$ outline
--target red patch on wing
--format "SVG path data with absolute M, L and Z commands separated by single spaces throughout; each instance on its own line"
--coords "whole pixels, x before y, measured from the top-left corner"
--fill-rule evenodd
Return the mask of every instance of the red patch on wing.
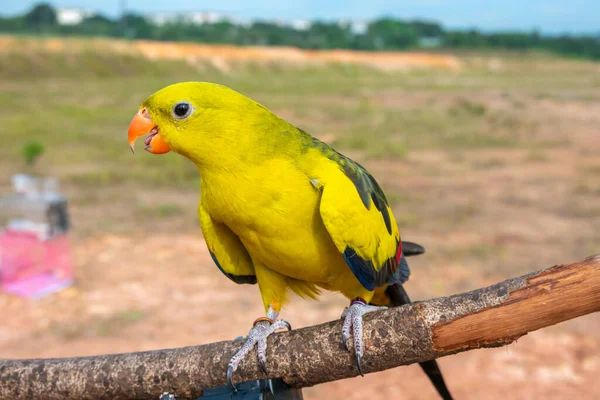
M 398 241 L 397 251 L 395 256 L 396 264 L 397 266 L 400 262 L 400 261 L 402 254 L 402 245 L 401 240 L 399 243 Z

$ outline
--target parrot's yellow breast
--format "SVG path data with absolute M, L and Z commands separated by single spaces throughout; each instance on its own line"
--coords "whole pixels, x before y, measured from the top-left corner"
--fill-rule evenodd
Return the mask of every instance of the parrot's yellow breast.
M 214 220 L 224 223 L 239 237 L 252 259 L 285 276 L 314 283 L 326 285 L 336 281 L 340 285 L 345 278 L 352 282 L 352 286 L 357 282 L 331 238 L 324 225 L 319 212 L 320 192 L 311 183 L 307 176 L 290 159 L 273 159 L 257 165 L 252 165 L 242 174 L 234 175 L 227 173 L 212 172 L 202 177 L 202 204 Z

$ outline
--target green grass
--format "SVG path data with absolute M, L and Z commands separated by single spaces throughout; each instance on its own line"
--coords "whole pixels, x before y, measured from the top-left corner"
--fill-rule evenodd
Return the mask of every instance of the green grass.
M 494 157 L 486 159 L 482 160 L 478 160 L 472 164 L 477 168 L 482 169 L 492 169 L 500 167 L 507 165 L 507 161 L 503 159 Z
M 547 153 L 540 149 L 533 149 L 528 153 L 526 157 L 526 161 L 531 162 L 546 162 L 551 160 L 550 156 Z
M 447 250 L 445 256 L 450 260 L 463 260 L 468 258 L 472 258 L 476 260 L 480 263 L 485 263 L 494 260 L 498 262 L 505 256 L 507 250 L 505 246 L 501 245 L 485 243 L 478 243 L 462 247 L 458 247 Z
M 120 181 L 124 175 L 119 171 L 127 170 L 127 176 L 135 175 L 141 183 L 178 184 L 191 178 L 196 173 L 191 166 L 174 162 L 170 155 L 150 160 L 147 155 L 141 154 L 132 160 L 125 143 L 125 131 L 130 118 L 144 98 L 165 85 L 182 80 L 204 80 L 222 83 L 251 96 L 277 112 L 291 112 L 290 121 L 316 136 L 332 132 L 336 137 L 335 145 L 341 148 L 364 150 L 368 157 L 404 159 L 410 151 L 432 148 L 471 148 L 552 145 L 529 135 L 535 122 L 528 120 L 521 109 L 493 110 L 487 105 L 464 94 L 448 105 L 424 104 L 408 107 L 380 106 L 375 100 L 380 93 L 400 90 L 408 94 L 424 89 L 432 93 L 432 99 L 443 97 L 449 88 L 454 91 L 475 90 L 482 85 L 480 72 L 476 67 L 458 75 L 450 72 L 426 71 L 387 73 L 358 66 L 331 65 L 326 67 L 287 68 L 281 66 L 248 64 L 235 66 L 231 73 L 223 73 L 206 63 L 201 74 L 192 66 L 184 62 L 153 62 L 139 57 L 88 51 L 65 53 L 49 53 L 32 46 L 29 51 L 0 54 L 0 99 L 3 134 L 11 144 L 0 149 L 0 154 L 7 162 L 19 164 L 18 148 L 27 140 L 37 140 L 46 145 L 48 152 L 44 155 L 47 165 L 79 165 L 84 162 L 98 165 L 99 170 L 81 174 L 74 170 L 68 178 L 81 183 L 102 184 Z M 486 77 L 485 85 L 497 83 L 514 84 L 517 77 L 525 78 L 550 79 L 551 74 L 525 70 L 514 76 L 514 59 L 506 70 Z M 159 174 L 139 170 L 158 164 Z M 563 85 L 564 77 L 544 89 Z
M 184 210 L 181 205 L 170 203 L 163 203 L 157 205 L 153 207 L 148 208 L 147 212 L 148 211 L 153 215 L 166 218 L 170 217 L 184 214 Z
M 485 115 L 487 111 L 486 105 L 478 102 L 474 102 L 467 99 L 460 98 L 449 110 L 449 114 L 456 116 L 464 116 L 481 117 Z
M 274 64 L 232 63 L 226 72 L 205 61 L 192 65 L 182 61 L 152 61 L 137 56 L 98 51 L 95 42 L 80 41 L 82 51 L 50 52 L 31 44 L 34 40 L 22 39 L 24 44 L 18 51 L 0 52 L 0 114 L 3 144 L 0 148 L 1 170 L 6 175 L 25 169 L 22 153 L 23 144 L 35 141 L 43 144 L 45 151 L 36 167 L 36 172 L 56 175 L 88 208 L 108 198 L 95 192 L 122 187 L 130 193 L 139 187 L 147 191 L 186 188 L 195 192 L 199 181 L 197 170 L 191 162 L 175 154 L 153 156 L 140 149 L 134 157 L 127 146 L 126 129 L 142 99 L 168 84 L 188 80 L 212 81 L 229 86 L 259 101 L 297 126 L 318 137 L 331 135 L 335 148 L 371 159 L 385 159 L 412 163 L 425 151 L 443 151 L 460 164 L 469 153 L 486 149 L 523 148 L 529 150 L 528 161 L 546 161 L 546 148 L 566 145 L 568 138 L 538 136 L 540 120 L 532 117 L 531 108 L 523 105 L 539 98 L 558 98 L 566 91 L 576 98 L 600 98 L 600 80 L 595 77 L 597 70 L 594 63 L 559 59 L 544 55 L 503 55 L 500 70 L 486 68 L 486 56 L 463 56 L 464 68 L 461 72 L 425 70 L 420 71 L 384 72 L 365 67 L 336 64 L 323 66 L 287 66 Z M 185 215 L 177 202 L 144 203 L 141 211 L 166 219 Z M 477 207 L 472 204 L 452 211 L 453 217 L 445 217 L 448 223 L 461 223 L 477 215 Z M 504 165 L 504 161 L 496 155 L 479 162 L 478 167 L 491 169 Z M 435 176 L 443 171 L 444 165 L 430 164 L 420 171 Z M 410 217 L 403 224 L 416 224 L 418 219 Z M 104 224 L 110 226 L 113 220 L 107 219 Z M 553 115 L 543 117 L 552 121 Z

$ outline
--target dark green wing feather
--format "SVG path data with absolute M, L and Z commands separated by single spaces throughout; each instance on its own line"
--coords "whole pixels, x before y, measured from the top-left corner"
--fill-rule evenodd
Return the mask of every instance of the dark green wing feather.
M 398 229 L 383 191 L 374 178 L 360 164 L 337 152 L 329 146 L 306 134 L 310 139 L 306 138 L 310 147 L 318 149 L 324 156 L 339 166 L 340 177 L 323 184 L 320 211 L 324 223 L 337 248 L 356 277 L 366 289 L 371 290 L 394 282 L 405 282 L 409 275 L 408 265 L 402 254 L 402 248 Z M 351 193 L 353 187 L 356 193 Z

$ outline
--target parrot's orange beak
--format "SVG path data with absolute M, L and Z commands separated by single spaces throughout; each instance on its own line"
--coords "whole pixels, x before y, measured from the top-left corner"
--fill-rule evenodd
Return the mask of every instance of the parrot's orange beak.
M 153 154 L 164 154 L 169 152 L 170 148 L 160 135 L 158 127 L 151 118 L 146 108 L 142 108 L 133 118 L 129 126 L 128 133 L 128 139 L 132 152 L 134 152 L 134 145 L 137 138 L 146 134 L 150 133 L 145 140 L 145 150 Z

